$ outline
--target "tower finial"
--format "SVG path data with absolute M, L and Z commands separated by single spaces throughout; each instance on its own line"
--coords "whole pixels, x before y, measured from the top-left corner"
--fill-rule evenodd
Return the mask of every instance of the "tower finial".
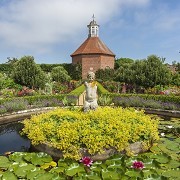
M 92 17 L 92 19 L 94 20 L 90 21 L 90 24 L 86 26 L 89 28 L 89 32 L 88 37 L 98 37 L 98 30 L 99 26 L 94 19 L 95 19 L 94 13 Z
M 93 22 L 95 18 L 94 14 L 93 13 L 92 19 L 93 17 Z

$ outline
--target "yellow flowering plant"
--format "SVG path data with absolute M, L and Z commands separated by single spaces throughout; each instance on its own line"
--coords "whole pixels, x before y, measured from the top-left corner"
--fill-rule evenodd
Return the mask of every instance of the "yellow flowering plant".
M 46 143 L 47 144 L 62 151 L 64 158 L 69 158 L 79 160 L 81 156 L 79 149 L 82 148 L 86 148 L 91 155 L 98 153 L 103 153 L 105 149 L 115 148 L 118 152 L 125 150 L 129 144 L 139 141 L 141 141 L 145 149 L 149 149 L 153 142 L 159 139 L 158 132 L 158 119 L 153 119 L 142 111 L 137 111 L 133 108 L 125 109 L 118 107 L 114 108 L 108 107 L 100 107 L 95 111 L 90 111 L 86 113 L 82 112 L 80 108 L 73 110 L 63 108 L 59 108 L 55 110 L 42 114 L 38 115 L 34 115 L 31 119 L 27 119 L 23 121 L 24 127 L 22 131 L 30 139 L 32 144 L 35 145 Z

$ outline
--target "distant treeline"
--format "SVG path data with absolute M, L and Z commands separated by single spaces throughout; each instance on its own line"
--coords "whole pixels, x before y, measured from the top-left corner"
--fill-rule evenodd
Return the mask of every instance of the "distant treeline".
M 81 71 L 82 73 L 81 65 L 79 64 L 76 65 L 64 63 L 62 64 L 39 64 L 39 65 L 43 71 L 47 73 L 52 71 L 53 68 L 59 66 L 63 66 L 64 68 L 73 79 L 80 79 L 81 77 Z M 7 63 L 3 64 L 0 64 L 0 71 L 1 73 L 5 73 L 9 75 L 10 75 L 13 69 L 13 65 L 15 64 L 11 63 L 9 64 Z

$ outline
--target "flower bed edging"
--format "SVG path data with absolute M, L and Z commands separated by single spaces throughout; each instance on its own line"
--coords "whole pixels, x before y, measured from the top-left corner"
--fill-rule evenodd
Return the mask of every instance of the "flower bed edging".
M 107 159 L 112 156 L 116 154 L 124 154 L 126 152 L 125 150 L 121 152 L 116 152 L 118 151 L 114 148 L 108 149 L 104 151 L 105 152 L 101 154 L 97 154 L 91 155 L 89 154 L 87 149 L 85 148 L 81 148 L 80 151 L 81 156 L 83 157 L 87 156 L 91 158 L 94 161 L 98 161 L 98 160 L 102 161 Z M 63 154 L 62 151 L 59 150 L 50 146 L 47 144 L 39 144 L 34 146 L 32 145 L 31 144 L 31 148 L 36 151 L 43 152 L 44 152 L 50 155 L 54 158 L 56 159 L 63 158 Z M 130 144 L 128 148 L 133 154 L 137 154 L 148 151 L 143 149 L 143 146 L 141 142 L 136 142 L 131 144 Z

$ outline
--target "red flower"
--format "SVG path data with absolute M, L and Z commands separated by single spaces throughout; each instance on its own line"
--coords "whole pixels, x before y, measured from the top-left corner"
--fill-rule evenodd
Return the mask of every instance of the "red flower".
M 139 161 L 134 161 L 132 166 L 131 167 L 135 169 L 143 169 L 144 167 L 144 166 L 143 162 Z
M 160 93 L 161 94 L 165 94 L 162 90 Z
M 84 157 L 79 161 L 81 162 L 86 166 L 90 167 L 90 165 L 92 165 L 93 160 L 89 157 Z

